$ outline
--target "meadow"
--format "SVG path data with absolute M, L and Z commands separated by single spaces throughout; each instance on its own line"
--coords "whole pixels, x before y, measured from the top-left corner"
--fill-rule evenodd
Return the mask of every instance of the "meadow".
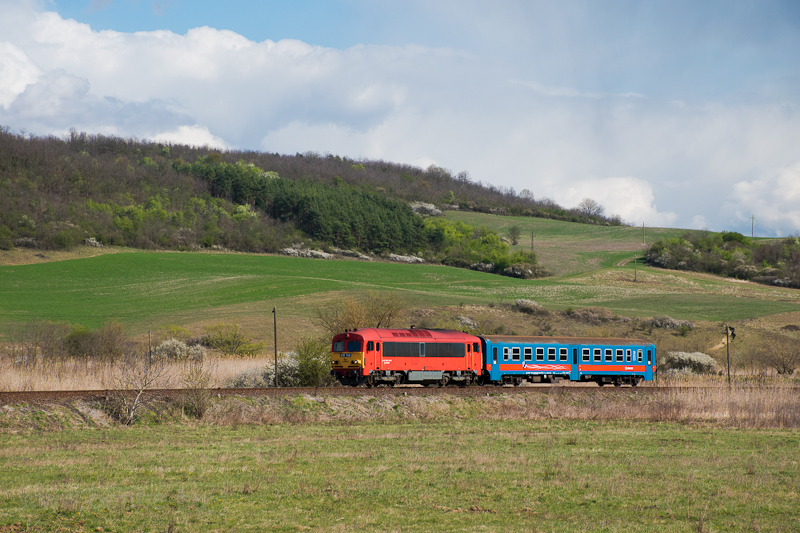
M 575 390 L 555 390 L 547 394 L 492 394 L 472 398 L 402 397 L 309 397 L 217 400 L 201 423 L 181 416 L 174 406 L 161 406 L 135 427 L 117 427 L 92 405 L 0 408 L 0 516 L 5 531 L 255 531 L 267 530 L 384 531 L 794 531 L 800 527 L 797 503 L 800 480 L 800 436 L 796 393 L 721 389 L 697 393 L 587 395 Z M 784 417 L 766 414 L 783 410 Z
M 687 320 L 741 320 L 800 310 L 800 291 L 739 282 L 706 275 L 655 269 L 629 263 L 595 268 L 581 274 L 535 280 L 523 280 L 443 266 L 345 260 L 320 260 L 273 256 L 213 253 L 129 252 L 35 264 L 0 266 L 0 333 L 7 333 L 14 325 L 44 320 L 97 327 L 110 320 L 120 322 L 136 335 L 170 324 L 190 326 L 218 322 L 244 322 L 254 330 L 271 327 L 273 307 L 277 307 L 279 327 L 290 338 L 305 330 L 314 330 L 313 319 L 318 309 L 335 304 L 338 298 L 374 291 L 396 292 L 413 308 L 445 306 L 512 304 L 518 298 L 531 299 L 550 309 L 604 307 L 623 316 L 644 317 L 664 314 Z

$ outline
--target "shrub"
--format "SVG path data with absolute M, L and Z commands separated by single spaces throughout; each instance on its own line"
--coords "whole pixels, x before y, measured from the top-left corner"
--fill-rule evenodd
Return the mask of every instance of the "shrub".
M 192 415 L 199 419 L 203 417 L 210 406 L 211 402 L 211 395 L 208 389 L 211 381 L 211 377 L 209 372 L 204 367 L 203 361 L 195 359 L 190 362 L 187 367 L 182 381 L 183 392 L 181 400 L 182 407 L 187 413 Z
M 695 374 L 711 373 L 717 365 L 715 360 L 707 354 L 700 352 L 668 352 L 664 360 L 661 365 L 661 369 L 665 372 L 671 373 L 686 374 L 688 373 Z
M 274 386 L 274 364 L 269 364 L 265 367 L 247 370 L 237 375 L 229 381 L 228 387 L 235 388 L 265 388 Z M 278 385 L 281 387 L 288 387 L 299 386 L 300 382 L 299 375 L 299 362 L 295 354 L 293 353 L 282 354 L 278 360 Z
M 239 324 L 217 324 L 205 328 L 208 334 L 205 339 L 206 344 L 211 347 L 220 350 L 223 354 L 243 357 L 247 356 L 252 357 L 259 353 L 264 347 L 264 343 L 260 342 L 255 342 L 247 338 L 241 330 Z
M 529 314 L 545 314 L 548 312 L 539 304 L 531 300 L 525 299 L 518 299 L 515 301 L 515 305 L 518 311 Z
M 283 387 L 293 387 L 300 386 L 299 361 L 296 352 L 291 352 L 281 355 L 278 360 L 278 386 Z M 274 365 L 268 364 L 264 371 L 264 376 L 270 385 L 274 384 Z
M 198 345 L 190 346 L 176 339 L 172 338 L 161 343 L 155 350 L 154 356 L 171 361 L 203 361 L 205 357 L 205 349 Z
M 0 250 L 13 250 L 14 246 L 11 229 L 6 226 L 0 226 Z
M 312 387 L 322 386 L 327 386 L 337 382 L 330 373 L 331 368 L 330 363 L 330 343 L 325 339 L 314 339 L 308 338 L 301 340 L 297 348 L 298 371 L 299 385 Z
M 675 329 L 681 331 L 682 333 L 686 331 L 690 331 L 695 327 L 691 321 L 684 321 L 676 320 L 668 316 L 656 316 L 651 319 L 651 324 L 654 328 L 665 329 Z

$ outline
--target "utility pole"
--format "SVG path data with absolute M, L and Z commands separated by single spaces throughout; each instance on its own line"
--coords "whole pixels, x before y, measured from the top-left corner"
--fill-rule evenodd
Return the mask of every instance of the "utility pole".
M 727 378 L 729 389 L 731 385 L 730 364 L 730 343 L 736 336 L 735 332 L 735 328 L 729 327 L 726 323 L 722 326 L 725 328 L 726 340 L 727 362 Z
M 638 281 L 637 280 L 637 264 L 636 259 L 636 255 L 635 251 L 633 255 L 634 261 L 634 271 L 635 275 L 634 278 L 634 282 Z
M 275 364 L 274 368 L 275 372 L 274 381 L 274 385 L 277 389 L 278 385 L 278 360 L 277 353 L 278 355 L 277 344 L 277 320 L 276 307 L 273 307 L 272 312 L 274 316 L 274 344 Z
M 644 220 L 642 225 L 643 235 L 643 243 L 642 241 L 643 246 L 646 246 L 645 235 L 645 225 Z
M 751 215 L 751 238 L 755 237 L 754 236 L 754 215 Z
M 535 251 L 534 250 L 534 233 L 532 229 L 531 238 L 531 252 Z

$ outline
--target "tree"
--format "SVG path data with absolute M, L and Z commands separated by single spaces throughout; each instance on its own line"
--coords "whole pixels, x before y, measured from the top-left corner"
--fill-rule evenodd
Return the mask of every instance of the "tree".
M 247 338 L 240 328 L 239 324 L 217 324 L 215 325 L 206 327 L 207 335 L 206 343 L 210 346 L 221 351 L 224 355 L 233 355 L 243 357 L 250 357 L 254 356 L 264 348 L 264 342 L 254 342 Z
M 774 369 L 780 375 L 791 375 L 800 365 L 800 345 L 795 337 L 773 333 L 763 334 L 758 347 L 756 350 L 764 366 Z
M 596 201 L 592 199 L 587 197 L 580 202 L 578 206 L 578 210 L 584 215 L 588 217 L 598 217 L 603 215 L 604 211 L 604 207 Z
M 131 351 L 124 356 L 120 366 L 120 377 L 115 380 L 114 386 L 106 400 L 106 407 L 109 413 L 124 425 L 131 425 L 155 398 L 153 390 L 164 385 L 168 366 L 167 360 L 142 351 Z
M 509 230 L 509 236 L 513 245 L 517 245 L 521 234 L 521 229 L 517 226 L 512 226 Z
M 337 334 L 361 327 L 376 327 L 389 328 L 397 320 L 401 312 L 405 307 L 405 303 L 400 297 L 393 293 L 384 293 L 371 291 L 361 298 L 348 298 L 329 309 L 317 309 L 317 322 L 331 338 Z

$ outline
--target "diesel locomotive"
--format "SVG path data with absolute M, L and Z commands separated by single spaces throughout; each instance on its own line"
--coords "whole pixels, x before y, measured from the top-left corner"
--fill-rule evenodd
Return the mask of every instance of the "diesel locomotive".
M 656 372 L 655 345 L 642 339 L 613 338 L 486 335 L 472 335 L 452 330 L 412 329 L 361 328 L 336 335 L 332 341 L 331 372 L 343 385 L 360 386 L 415 384 L 426 385 L 520 385 L 524 383 L 555 383 L 565 380 L 618 386 L 625 385 L 637 386 L 641 381 L 652 381 Z

